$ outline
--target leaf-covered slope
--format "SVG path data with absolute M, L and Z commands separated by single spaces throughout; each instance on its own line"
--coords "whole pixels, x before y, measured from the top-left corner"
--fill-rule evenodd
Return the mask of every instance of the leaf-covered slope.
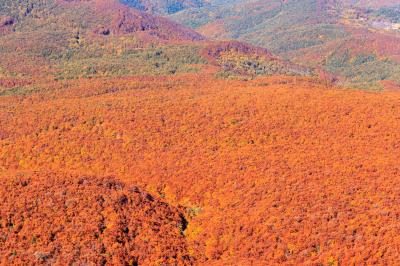
M 190 213 L 184 236 L 190 254 L 197 258 L 197 265 L 336 265 L 397 265 L 399 252 L 400 178 L 400 92 L 369 93 L 360 91 L 327 89 L 322 85 L 305 78 L 272 77 L 248 81 L 212 79 L 208 76 L 191 75 L 176 77 L 134 78 L 78 80 L 54 93 L 19 97 L 0 97 L 0 172 L 47 171 L 73 173 L 79 176 L 114 176 L 143 188 L 155 197 L 161 196 L 170 205 L 183 205 Z M 67 190 L 65 200 L 76 197 L 86 208 L 74 208 L 73 200 L 65 212 L 81 211 L 83 217 L 99 204 L 92 198 L 101 193 L 106 201 L 104 205 L 117 207 L 115 213 L 135 217 L 144 230 L 135 239 L 138 248 L 159 247 L 164 255 L 165 247 L 173 238 L 172 248 L 181 247 L 180 237 L 176 238 L 179 220 L 164 221 L 163 217 L 170 217 L 159 208 L 157 198 L 152 205 L 145 199 L 137 208 L 129 204 L 120 211 L 119 204 L 113 204 L 123 192 L 130 198 L 136 196 L 125 189 L 116 191 L 92 184 L 80 186 L 74 183 L 69 190 L 67 182 L 54 183 L 50 178 L 48 183 L 42 181 L 11 190 L 12 185 L 0 182 L 0 213 L 23 212 L 26 191 L 40 191 L 31 194 L 43 200 L 38 209 L 63 214 L 63 208 L 52 210 L 52 206 L 63 206 L 62 191 Z M 45 246 L 48 234 L 43 234 L 34 245 L 29 242 L 33 236 L 12 244 L 25 243 L 31 248 Z M 126 235 L 118 223 L 115 236 L 107 229 L 102 233 L 107 238 Z M 94 211 L 94 226 L 83 232 L 94 240 L 98 218 Z M 16 222 L 12 232 L 2 229 L 14 238 L 21 221 L 17 216 L 12 218 Z M 45 222 L 31 231 L 35 234 L 45 228 L 48 233 L 47 216 Z M 149 221 L 136 217 L 149 206 Z M 155 219 L 162 220 L 160 233 L 146 230 L 158 228 Z M 27 199 L 27 208 L 36 203 L 33 197 Z M 53 186 L 56 193 L 40 190 L 41 185 L 44 190 Z M 5 191 L 16 191 L 4 200 Z M 29 222 L 25 219 L 24 228 L 31 229 Z M 156 254 L 148 252 L 140 255 L 151 257 Z M 56 242 L 66 234 L 56 234 Z M 123 250 L 117 241 L 115 250 Z M 75 228 L 66 222 L 65 229 Z M 87 202 L 80 193 L 89 195 Z M 48 252 L 39 247 L 33 251 Z M 68 241 L 64 249 L 72 249 Z M 156 235 L 160 241 L 153 245 Z M 125 222 L 117 216 L 116 222 Z M 147 237 L 150 245 L 143 244 Z M 83 224 L 92 224 L 82 219 Z M 171 229 L 164 235 L 164 229 Z
M 182 214 L 176 209 L 133 186 L 128 186 L 112 178 L 78 177 L 50 174 L 35 174 L 26 176 L 24 174 L 15 176 L 1 176 L 0 181 L 0 258 L 0 265 L 25 265 L 29 264 L 42 265 L 68 265 L 72 264 L 101 265 L 149 265 L 156 262 L 163 265 L 188 265 L 193 262 L 188 253 L 186 241 L 183 235 L 187 223 Z
M 7 0 L 1 6 L 0 13 L 3 17 L 1 25 L 8 24 L 13 24 L 15 32 L 40 32 L 51 31 L 56 32 L 60 31 L 67 34 L 78 33 L 82 35 L 88 34 L 94 32 L 105 35 L 116 34 L 133 34 L 133 37 L 146 37 L 154 41 L 159 40 L 199 40 L 204 39 L 199 34 L 167 19 L 148 14 L 121 4 L 117 1 L 95 0 L 80 1 L 72 0 L 45 0 L 40 2 L 27 0 L 17 3 Z M 8 18 L 13 19 L 12 23 L 6 19 Z M 100 31 L 99 28 L 104 28 L 104 31 Z
M 15 80 L 15 76 L 23 75 L 26 80 L 32 77 L 51 77 L 55 79 L 67 79 L 84 77 L 146 75 L 166 75 L 178 73 L 199 71 L 206 65 L 216 66 L 223 72 L 229 72 L 228 74 L 262 75 L 283 74 L 308 74 L 308 72 L 271 55 L 268 51 L 247 44 L 235 42 L 207 42 L 203 36 L 166 18 L 150 14 L 127 6 L 117 1 L 93 0 L 46 0 L 39 2 L 27 0 L 17 3 L 8 0 L 2 3 L 1 20 L 0 53 L 3 59 L 0 63 L 0 78 L 4 77 L 4 83 L 9 84 L 10 77 L 14 77 L 13 82 L 20 84 L 21 80 Z M 205 54 L 204 50 L 217 48 L 225 49 L 224 53 L 215 54 L 213 59 Z M 6 94 L 15 89 L 20 92 L 21 88 L 7 86 L 0 86 L 0 94 Z M 266 57 L 256 51 L 263 51 Z
M 253 76 L 262 75 L 310 75 L 311 73 L 310 69 L 292 63 L 288 61 L 285 61 L 273 55 L 269 50 L 244 43 L 236 41 L 222 41 L 218 42 L 212 42 L 208 44 L 202 49 L 201 54 L 210 64 L 219 66 L 222 70 L 224 75 L 229 75 L 229 73 L 249 75 Z
M 12 76 L 27 75 L 35 78 L 62 73 L 62 77 L 69 77 L 68 69 L 75 70 L 83 75 L 101 73 L 102 69 L 115 71 L 141 73 L 140 68 L 145 67 L 151 61 L 146 59 L 146 50 L 156 46 L 192 45 L 197 42 L 205 39 L 194 31 L 165 18 L 154 16 L 126 6 L 116 1 L 95 0 L 83 1 L 50 0 L 38 1 L 25 0 L 18 2 L 7 0 L 0 3 L 0 52 L 2 59 L 0 63 L 0 76 Z M 127 68 L 127 61 L 134 63 L 136 67 Z M 94 69 L 96 65 L 108 66 Z M 193 47 L 193 57 L 197 56 Z M 167 69 L 160 72 L 167 72 L 171 70 Z M 156 67 L 154 72 L 159 72 Z

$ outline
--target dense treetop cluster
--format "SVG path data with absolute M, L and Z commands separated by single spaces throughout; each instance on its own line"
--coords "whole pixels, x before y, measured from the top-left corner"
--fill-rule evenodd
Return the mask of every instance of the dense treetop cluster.
M 395 264 L 398 257 L 399 203 L 398 195 L 400 144 L 400 95 L 396 92 L 377 93 L 332 89 L 309 78 L 289 77 L 262 78 L 251 81 L 216 79 L 206 75 L 189 74 L 175 77 L 107 79 L 73 81 L 66 86 L 52 85 L 52 89 L 27 96 L 4 96 L 0 98 L 0 170 L 13 176 L 28 171 L 38 171 L 38 181 L 33 177 L 27 187 L 4 181 L 2 187 L 6 200 L 1 209 L 3 240 L 6 235 L 5 259 L 17 259 L 22 245 L 28 245 L 31 256 L 38 252 L 57 254 L 57 245 L 51 251 L 42 247 L 49 236 L 44 233 L 35 245 L 31 244 L 31 232 L 42 232 L 53 221 L 63 227 L 84 230 L 96 244 L 114 252 L 123 251 L 140 260 L 155 258 L 152 253 L 141 254 L 132 247 L 145 248 L 144 237 L 150 234 L 158 255 L 167 260 L 189 256 L 196 264 L 275 263 L 301 264 L 305 263 L 342 264 L 377 263 Z M 138 225 L 128 225 L 135 221 L 150 230 L 134 238 L 120 227 L 102 233 L 111 242 L 99 241 L 93 234 L 101 223 L 85 220 L 89 212 L 91 219 L 101 219 L 102 208 L 95 200 L 101 194 L 118 217 L 132 216 L 135 220 L 124 220 L 131 233 Z M 152 202 L 140 193 L 130 193 L 127 187 L 120 190 L 97 184 L 107 184 L 107 178 L 80 186 L 71 176 L 115 176 L 129 184 L 134 184 L 172 206 L 179 207 L 188 224 L 182 235 L 179 213 L 157 201 Z M 143 199 L 140 205 L 127 204 L 124 208 L 115 203 L 123 196 Z M 112 241 L 118 239 L 116 235 L 130 238 L 136 245 L 127 244 L 110 247 Z M 35 197 L 46 199 L 39 209 L 30 209 Z M 46 223 L 22 223 L 22 218 L 30 215 Z M 80 204 L 65 206 L 69 198 L 77 198 Z M 6 226 L 13 211 L 19 215 L 12 217 L 13 228 Z M 148 207 L 155 214 L 141 216 Z M 71 240 L 91 250 L 78 238 Z M 62 246 L 61 241 L 56 233 L 55 243 Z M 29 231 L 18 231 L 20 223 Z M 46 196 L 49 190 L 61 192 Z M 162 225 L 151 225 L 159 219 Z M 56 173 L 56 177 L 48 176 L 48 172 Z M 10 257 L 15 249 L 18 255 Z
M 2 176 L 0 180 L 0 196 L 2 200 L 0 214 L 0 265 L 62 265 L 75 264 L 98 265 L 190 265 L 193 261 L 188 252 L 186 241 L 182 235 L 187 223 L 183 215 L 178 210 L 142 191 L 135 186 L 128 186 L 111 177 L 97 178 L 87 176 L 77 177 L 66 175 L 21 173 L 14 176 Z

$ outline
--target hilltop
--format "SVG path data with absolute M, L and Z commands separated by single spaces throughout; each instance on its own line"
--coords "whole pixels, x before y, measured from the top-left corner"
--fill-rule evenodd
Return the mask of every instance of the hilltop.
M 85 40 L 94 42 L 95 41 L 100 42 L 96 39 L 96 35 L 107 36 L 112 36 L 114 35 L 118 37 L 126 35 L 138 43 L 155 43 L 171 41 L 188 41 L 203 40 L 204 37 L 192 30 L 184 27 L 167 19 L 142 12 L 136 9 L 129 8 L 118 1 L 94 0 L 81 1 L 75 0 L 46 0 L 38 3 L 26 1 L 26 3 L 21 3 L 15 4 L 14 1 L 3 1 L 1 11 L 3 15 L 2 24 L 3 27 L 10 27 L 15 34 L 29 34 L 32 36 L 39 34 L 48 35 L 49 40 L 56 41 L 49 38 L 63 34 L 66 35 L 62 40 L 65 47 L 69 44 L 65 39 L 69 38 L 69 41 L 79 44 Z
M 311 71 L 273 55 L 268 51 L 245 43 L 221 41 L 212 41 L 191 29 L 180 25 L 166 18 L 144 12 L 127 6 L 117 1 L 94 0 L 82 1 L 48 0 L 37 2 L 25 1 L 18 4 L 13 1 L 3 1 L 1 9 L 0 54 L 2 58 L 0 65 L 0 94 L 22 94 L 40 91 L 44 84 L 54 80 L 59 81 L 82 78 L 111 77 L 119 77 L 137 75 L 173 75 L 181 73 L 212 71 L 216 75 L 227 77 L 242 75 L 252 77 L 259 75 L 286 74 L 295 75 L 309 75 Z M 210 56 L 207 51 L 218 48 L 219 52 Z
M 2 60 L 0 71 L 5 76 L 46 77 L 53 76 L 57 78 L 72 77 L 77 74 L 86 75 L 94 74 L 101 71 L 99 65 L 106 69 L 113 68 L 112 57 L 133 51 L 141 52 L 146 48 L 164 45 L 174 45 L 204 40 L 203 36 L 170 20 L 144 13 L 121 4 L 117 1 L 75 1 L 47 0 L 39 2 L 29 2 L 16 4 L 15 1 L 3 1 L 1 11 L 3 18 L 3 29 L 0 38 Z M 34 65 L 33 62 L 41 62 Z

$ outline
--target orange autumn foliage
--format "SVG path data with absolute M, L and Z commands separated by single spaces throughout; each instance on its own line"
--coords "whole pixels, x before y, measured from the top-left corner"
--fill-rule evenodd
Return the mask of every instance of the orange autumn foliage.
M 181 231 L 186 223 L 182 215 L 177 209 L 155 199 L 135 186 L 128 187 L 112 178 L 102 178 L 63 176 L 59 176 L 52 174 L 41 175 L 33 174 L 20 174 L 13 178 L 5 177 L 0 178 L 0 194 L 2 201 L 0 212 L 0 265 L 50 265 L 70 265 L 74 264 L 101 265 L 148 265 L 156 262 L 161 265 L 182 265 L 191 264 L 192 260 L 188 254 L 187 247 Z
M 0 97 L 0 169 L 4 176 L 14 176 L 25 171 L 37 171 L 36 177 L 32 178 L 35 189 L 27 196 L 19 185 L 14 188 L 4 181 L 2 186 L 27 199 L 29 195 L 46 196 L 40 187 L 61 190 L 58 180 L 71 184 L 71 193 L 78 193 L 76 197 L 89 204 L 95 195 L 109 193 L 105 187 L 97 193 L 93 181 L 80 193 L 74 181 L 68 181 L 70 176 L 116 176 L 128 185 L 137 185 L 158 199 L 154 202 L 138 206 L 137 219 L 147 225 L 169 215 L 178 220 L 178 212 L 172 207 L 159 207 L 165 204 L 178 207 L 189 222 L 182 235 L 176 232 L 179 225 L 165 224 L 160 234 L 154 233 L 154 253 L 139 253 L 147 264 L 156 265 L 150 258 L 173 258 L 167 247 L 170 242 L 182 255 L 179 262 L 200 265 L 264 265 L 279 264 L 296 265 L 321 263 L 325 265 L 396 264 L 400 248 L 398 183 L 400 179 L 400 94 L 396 92 L 375 93 L 327 88 L 322 84 L 307 78 L 283 77 L 260 78 L 252 81 L 223 80 L 195 74 L 172 77 L 83 80 L 73 81 L 64 88 L 55 85 L 46 92 L 24 97 Z M 141 211 L 151 205 L 157 216 L 142 216 Z M 19 245 L 12 242 L 3 252 L 11 252 Z M 1 209 L 5 211 L 15 198 L 11 197 Z M 110 192 L 110 205 L 119 192 Z M 122 211 L 130 215 L 135 211 L 130 206 Z M 26 215 L 22 202 L 17 212 Z M 64 218 L 61 213 L 47 221 Z M 86 223 L 87 214 L 77 215 Z M 83 244 L 83 237 L 72 241 Z M 38 223 L 36 230 L 43 230 Z M 85 207 L 86 212 L 95 211 Z M 12 237 L 23 237 L 17 233 Z

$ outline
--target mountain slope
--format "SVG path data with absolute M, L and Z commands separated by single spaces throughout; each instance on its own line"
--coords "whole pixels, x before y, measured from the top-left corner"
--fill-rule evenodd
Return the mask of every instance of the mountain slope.
M 52 178 L 45 174 L 25 187 L 11 181 L 0 182 L 0 222 L 0 248 L 7 256 L 0 255 L 0 261 L 14 258 L 31 259 L 23 254 L 63 249 L 47 244 L 53 228 L 58 229 L 68 217 L 84 227 L 65 222 L 63 231 L 57 231 L 54 244 L 65 243 L 65 249 L 74 251 L 74 243 L 91 256 L 102 252 L 90 249 L 92 243 L 103 243 L 112 256 L 135 255 L 138 248 L 142 259 L 161 259 L 161 265 L 175 265 L 174 260 L 167 264 L 166 259 L 177 260 L 187 252 L 196 259 L 195 265 L 336 265 L 397 265 L 399 251 L 400 177 L 400 92 L 371 93 L 355 90 L 337 90 L 304 78 L 277 77 L 261 78 L 250 81 L 217 79 L 204 75 L 187 74 L 182 76 L 79 80 L 56 91 L 23 97 L 0 97 L 0 176 L 9 171 L 24 182 L 27 171 L 61 173 Z M 102 176 L 116 176 L 127 184 L 133 184 L 154 196 L 153 202 L 125 187 L 119 190 L 103 181 L 85 181 L 82 185 L 69 179 L 71 175 L 79 177 Z M 104 214 L 106 223 L 115 221 L 114 226 L 103 231 L 104 238 L 87 242 L 83 238 L 96 239 L 99 203 L 94 199 L 102 193 L 105 205 L 115 209 Z M 15 227 L 7 226 L 8 213 L 13 211 L 18 214 L 45 213 L 44 209 L 58 216 L 32 217 L 33 224 L 17 216 L 10 218 Z M 183 236 L 179 232 L 178 204 L 182 206 L 188 224 Z M 119 199 L 124 194 L 130 199 L 128 204 L 121 206 Z M 31 228 L 34 235 L 43 232 L 32 244 Z M 11 237 L 3 244 L 2 232 Z M 19 240 L 17 232 L 20 225 L 24 225 Z M 61 242 L 64 237 L 72 236 L 69 241 Z M 22 249 L 21 244 L 26 244 L 30 249 Z M 44 199 L 35 205 L 35 198 Z M 133 240 L 125 242 L 127 235 Z
M 93 0 L 84 1 L 50 0 L 42 1 L 38 3 L 34 1 L 32 3 L 28 0 L 24 3 L 14 3 L 8 0 L 2 3 L 1 12 L 3 16 L 2 23 L 3 27 L 8 25 L 14 27 L 15 32 L 53 31 L 54 32 L 61 31 L 66 34 L 72 34 L 77 33 L 87 35 L 93 32 L 102 33 L 103 35 L 116 34 L 131 34 L 144 35 L 153 40 L 199 40 L 203 39 L 200 35 L 193 31 L 169 20 L 144 13 L 121 4 L 117 1 Z M 104 31 L 100 31 L 99 28 L 104 28 Z
M 114 77 L 141 75 L 171 75 L 190 72 L 212 71 L 218 75 L 225 77 L 242 75 L 249 76 L 282 74 L 301 75 L 311 74 L 309 70 L 297 66 L 270 54 L 264 48 L 263 53 L 257 53 L 255 47 L 243 43 L 208 41 L 201 34 L 168 19 L 129 7 L 117 1 L 96 0 L 78 1 L 54 0 L 34 1 L 26 0 L 19 2 L 7 0 L 1 3 L 0 52 L 2 59 L 0 63 L 0 95 L 36 92 L 51 79 L 58 81 L 81 78 Z M 222 48 L 224 53 L 214 54 L 219 59 L 210 57 L 203 52 L 217 47 Z M 43 80 L 39 86 L 38 80 Z
M 144 11 L 153 13 L 158 14 L 172 14 L 188 8 L 199 7 L 205 6 L 207 4 L 207 0 L 120 0 L 122 3 L 134 8 Z
M 392 80 L 400 83 L 398 75 L 400 32 L 395 30 L 396 14 L 396 1 L 388 1 L 384 4 L 379 1 L 362 2 L 329 0 L 325 1 L 306 0 L 268 1 L 253 0 L 249 1 L 238 1 L 231 3 L 189 9 L 169 16 L 174 20 L 194 28 L 210 38 L 219 39 L 236 39 L 267 48 L 274 53 L 297 63 L 310 67 L 321 67 L 337 75 L 344 84 L 359 87 L 368 87 L 379 88 L 381 80 Z M 355 60 L 357 64 L 347 63 L 334 68 L 328 67 L 332 57 L 341 57 L 346 49 L 351 56 L 348 61 Z M 362 57 L 368 57 L 373 58 L 373 63 L 356 59 Z M 362 77 L 372 74 L 373 78 L 367 80 Z
M 398 0 L 345 0 L 344 2 L 347 4 L 361 7 L 376 8 L 388 7 L 392 7 L 398 5 L 400 5 L 399 4 Z
M 398 75 L 396 56 L 399 44 L 392 30 L 371 27 L 363 15 L 379 16 L 351 6 L 346 17 L 337 1 L 270 1 L 216 0 L 202 8 L 188 8 L 175 15 L 199 11 L 196 22 L 204 33 L 212 35 L 218 30 L 222 35 L 258 41 L 269 49 L 235 40 L 211 40 L 165 18 L 135 10 L 117 1 L 95 0 L 6 0 L 0 2 L 0 265 L 273 265 L 398 265 L 400 245 L 400 165 L 400 88 L 392 76 Z M 352 84 L 373 83 L 380 79 L 392 90 L 375 93 L 337 88 L 330 83 L 338 79 L 335 74 Z M 298 64 L 311 65 L 322 78 L 318 79 L 309 68 Z M 215 13 L 202 13 L 203 9 L 219 11 Z M 298 65 L 284 59 L 297 60 Z
M 147 14 L 114 1 L 95 0 L 91 1 L 68 1 L 60 0 L 30 1 L 26 0 L 18 3 L 14 1 L 3 1 L 0 13 L 2 17 L 0 31 L 0 53 L 3 59 L 0 65 L 1 71 L 5 76 L 12 76 L 14 72 L 36 77 L 52 75 L 69 77 L 76 74 L 68 74 L 71 70 L 84 75 L 104 71 L 94 67 L 102 64 L 107 71 L 124 71 L 124 67 L 113 66 L 113 61 L 120 66 L 125 60 L 115 61 L 115 57 L 129 57 L 131 53 L 135 63 L 139 60 L 146 67 L 146 49 L 155 50 L 154 46 L 170 46 L 187 44 L 191 45 L 198 41 L 204 40 L 203 36 L 168 19 Z M 196 57 L 195 52 L 196 48 L 194 46 L 191 53 Z

